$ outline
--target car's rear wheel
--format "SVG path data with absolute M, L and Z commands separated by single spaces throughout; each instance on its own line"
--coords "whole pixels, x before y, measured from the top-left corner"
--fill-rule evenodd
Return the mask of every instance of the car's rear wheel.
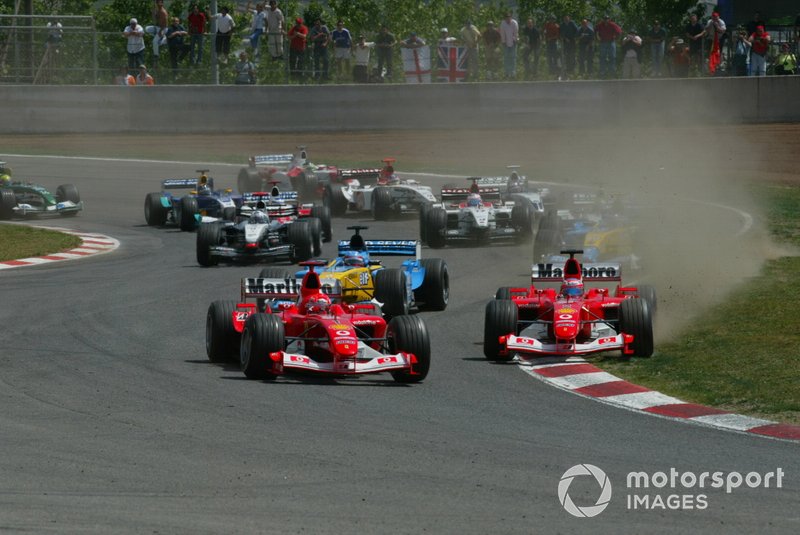
M 533 213 L 529 204 L 520 204 L 512 206 L 512 223 L 518 232 L 517 241 L 521 243 L 529 241 L 533 233 L 533 224 L 534 220 Z
M 330 242 L 332 239 L 331 214 L 330 208 L 328 206 L 320 205 L 314 205 L 311 209 L 310 216 L 318 218 L 321 222 L 322 226 L 322 238 L 323 242 Z
M 303 171 L 295 176 L 291 177 L 291 185 L 292 189 L 298 192 L 298 195 L 301 200 L 311 200 L 315 197 L 317 190 L 317 181 L 316 176 Z
M 633 335 L 634 339 L 631 348 L 635 357 L 649 357 L 653 354 L 654 348 L 652 317 L 648 303 L 643 299 L 630 298 L 625 300 L 620 304 L 619 315 L 619 328 L 622 333 Z
M 284 350 L 284 343 L 285 339 L 284 326 L 279 317 L 269 314 L 256 313 L 249 316 L 246 322 L 242 336 L 240 352 L 240 360 L 241 368 L 247 378 L 259 380 L 274 379 L 277 375 L 273 370 L 273 362 L 269 354 Z
M 202 266 L 207 267 L 218 264 L 218 260 L 216 256 L 212 254 L 210 248 L 221 244 L 222 231 L 221 227 L 217 222 L 211 223 L 204 223 L 199 226 L 197 235 L 196 246 L 196 255 L 198 263 Z
M 237 178 L 237 186 L 239 193 L 253 192 L 261 190 L 261 179 L 257 170 L 249 167 L 241 168 Z
M 431 208 L 431 204 L 426 202 L 419 205 L 419 223 L 420 243 L 427 245 L 427 235 L 426 228 L 427 214 Z
M 213 301 L 209 307 L 206 322 L 206 347 L 208 359 L 213 362 L 220 362 L 236 358 L 239 354 L 240 336 L 234 328 L 233 315 L 237 305 L 236 301 Z
M 422 287 L 422 296 L 425 306 L 425 308 L 438 311 L 445 310 L 449 301 L 449 273 L 447 265 L 443 259 L 437 258 L 428 258 L 426 259 L 421 259 L 420 262 L 425 271 Z
M 312 233 L 312 229 L 307 221 L 296 221 L 289 224 L 287 228 L 287 235 L 289 243 L 293 245 L 293 251 L 290 259 L 292 263 L 295 263 L 308 260 L 313 257 L 314 245 L 314 237 Z
M 391 213 L 392 195 L 390 190 L 385 187 L 378 187 L 373 190 L 372 199 L 372 215 L 375 220 L 389 220 Z
M 446 210 L 442 208 L 436 207 L 427 211 L 424 232 L 429 246 L 433 248 L 443 248 L 446 244 L 447 216 Z
M 419 316 L 406 316 L 393 317 L 387 327 L 387 335 L 389 350 L 393 353 L 404 352 L 413 354 L 416 360 L 411 370 L 394 371 L 390 373 L 397 383 L 418 383 L 427 377 L 430 367 L 430 338 L 426 325 Z
M 484 355 L 488 360 L 499 361 L 507 361 L 511 359 L 511 355 L 501 355 L 501 346 L 499 340 L 500 336 L 506 336 L 510 334 L 516 334 L 518 315 L 517 305 L 512 300 L 493 300 L 488 302 L 485 311 L 484 338 Z
M 511 295 L 511 287 L 500 287 L 496 292 L 495 299 L 500 300 L 511 300 L 512 296 Z
M 331 214 L 338 217 L 343 215 L 347 212 L 348 201 L 343 191 L 343 186 L 340 184 L 330 184 L 326 186 L 324 197 L 324 204 L 329 207 Z
M 317 257 L 321 255 L 322 239 L 322 225 L 320 219 L 313 217 L 305 219 L 305 221 L 311 230 L 313 249 L 313 256 Z
M 560 240 L 556 231 L 547 229 L 540 229 L 537 233 L 535 238 L 533 247 L 534 259 L 552 254 L 558 254 L 561 249 L 561 245 Z
M 657 311 L 657 298 L 656 291 L 654 287 L 649 285 L 639 285 L 637 288 L 639 297 L 646 301 L 650 309 L 651 316 L 655 318 Z
M 147 224 L 151 226 L 162 226 L 166 221 L 168 214 L 168 209 L 162 205 L 162 194 L 159 192 L 152 192 L 147 194 L 144 206 L 144 213 Z
M 180 217 L 179 226 L 182 231 L 192 231 L 196 229 L 198 223 L 197 216 L 199 213 L 199 208 L 197 198 L 190 196 L 183 196 L 180 201 Z
M 13 210 L 16 205 L 16 197 L 13 190 L 9 188 L 0 189 L 0 219 L 10 219 L 13 215 Z
M 228 221 L 233 222 L 235 218 L 236 214 L 236 208 L 234 207 L 225 207 L 222 211 L 222 218 L 224 221 Z
M 399 269 L 382 269 L 374 273 L 374 281 L 375 289 L 374 296 L 376 300 L 382 303 L 382 309 L 384 314 L 390 317 L 398 316 L 408 314 L 409 310 L 409 301 L 407 291 L 407 283 L 405 273 Z

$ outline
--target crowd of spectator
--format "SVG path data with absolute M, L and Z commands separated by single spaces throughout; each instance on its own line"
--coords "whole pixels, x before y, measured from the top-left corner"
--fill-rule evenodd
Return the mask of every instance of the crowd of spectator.
M 436 46 L 459 46 L 465 50 L 463 79 L 469 81 L 490 80 L 577 79 L 705 76 L 709 75 L 762 76 L 768 74 L 797 74 L 796 48 L 800 42 L 800 14 L 790 40 L 778 43 L 773 41 L 759 13 L 745 25 L 730 29 L 716 11 L 704 21 L 692 14 L 683 28 L 667 28 L 657 19 L 646 28 L 621 27 L 609 13 L 594 21 L 584 18 L 575 22 L 570 15 L 528 18 L 520 25 L 509 10 L 498 24 L 490 20 L 480 27 L 467 19 L 457 33 L 442 27 Z M 285 68 L 290 80 L 298 83 L 336 81 L 363 83 L 396 79 L 394 66 L 397 49 L 428 47 L 425 39 L 413 32 L 399 40 L 387 25 L 353 37 L 344 20 L 337 20 L 332 30 L 320 17 L 308 25 L 301 16 L 288 23 L 276 0 L 252 5 L 249 0 L 244 12 L 250 25 L 245 36 L 225 5 L 213 14 L 191 4 L 185 26 L 177 15 L 170 18 L 162 0 L 154 0 L 152 24 L 143 28 L 134 17 L 122 32 L 126 40 L 128 73 L 144 67 L 147 34 L 152 36 L 152 61 L 157 67 L 166 47 L 174 80 L 181 65 L 196 66 L 203 63 L 204 37 L 213 31 L 214 53 L 220 68 L 229 70 L 233 84 L 255 83 L 265 47 L 272 69 Z M 284 48 L 288 48 L 288 57 L 284 59 Z

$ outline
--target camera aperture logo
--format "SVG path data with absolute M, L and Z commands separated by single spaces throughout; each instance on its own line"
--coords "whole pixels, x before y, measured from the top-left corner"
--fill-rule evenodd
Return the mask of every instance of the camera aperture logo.
M 605 510 L 611 499 L 612 493 L 612 489 L 610 481 L 604 471 L 596 466 L 589 464 L 580 464 L 569 468 L 562 476 L 558 486 L 558 496 L 561 504 L 567 512 L 576 517 L 583 518 L 590 518 L 598 515 Z M 568 493 L 569 488 L 574 478 L 579 476 L 593 476 L 600 487 L 601 491 L 595 505 L 582 507 L 576 506 Z

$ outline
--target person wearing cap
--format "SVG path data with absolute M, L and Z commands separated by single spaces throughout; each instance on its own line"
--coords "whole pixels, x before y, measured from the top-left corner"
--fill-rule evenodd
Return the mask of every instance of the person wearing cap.
M 701 35 L 711 38 L 711 43 L 708 61 L 708 70 L 709 74 L 714 75 L 722 59 L 721 52 L 726 34 L 727 29 L 725 23 L 721 18 L 719 13 L 714 11 L 711 17 L 708 21 Z
M 353 55 L 355 64 L 353 68 L 353 78 L 355 82 L 361 83 L 365 83 L 369 82 L 369 73 L 370 51 L 375 46 L 375 42 L 367 42 L 364 35 L 360 34 L 357 42 L 353 48 Z
M 330 33 L 328 27 L 322 23 L 321 19 L 318 18 L 309 32 L 309 39 L 313 45 L 314 78 L 319 81 L 327 81 L 329 78 L 329 68 L 328 47 L 330 40 Z
M 744 28 L 739 27 L 736 32 L 734 41 L 732 63 L 731 67 L 733 76 L 748 76 L 748 61 L 749 61 L 751 45 L 749 41 L 747 32 Z
M 418 36 L 416 32 L 410 32 L 408 39 L 401 42 L 400 46 L 404 48 L 420 48 L 426 45 L 426 41 L 422 38 Z
M 500 25 L 501 42 L 503 51 L 504 69 L 505 78 L 513 81 L 516 77 L 517 45 L 519 41 L 519 27 L 518 23 L 513 17 L 511 11 L 505 13 L 504 18 Z
M 294 79 L 298 81 L 302 80 L 303 72 L 305 69 L 305 58 L 307 46 L 307 40 L 309 31 L 308 27 L 303 24 L 303 19 L 299 17 L 295 19 L 295 24 L 288 30 L 287 35 L 289 42 L 289 66 L 290 74 Z
M 255 64 L 250 61 L 246 52 L 241 50 L 238 57 L 238 61 L 234 65 L 234 70 L 235 74 L 234 83 L 237 85 L 250 85 L 255 84 L 256 80 Z
M 783 43 L 781 46 L 781 50 L 774 64 L 774 73 L 777 75 L 789 75 L 797 73 L 797 59 L 794 53 L 791 52 L 790 47 L 788 43 Z
M 640 58 L 642 43 L 642 39 L 637 34 L 634 29 L 629 29 L 622 41 L 621 49 L 623 56 L 622 77 L 629 79 L 636 79 L 640 78 L 641 74 Z
M 394 46 L 398 43 L 394 34 L 390 32 L 388 26 L 384 24 L 375 39 L 376 47 L 377 65 L 377 69 L 380 74 L 391 80 L 393 68 L 393 55 Z
M 174 75 L 177 74 L 178 63 L 183 61 L 189 53 L 189 45 L 185 43 L 185 39 L 188 35 L 188 33 L 178 17 L 173 17 L 172 23 L 168 28 L 166 34 L 172 69 Z
M 677 78 L 686 78 L 689 74 L 689 53 L 688 48 L 682 38 L 674 37 L 671 41 L 670 45 L 667 50 L 667 54 L 669 58 L 668 66 L 671 76 Z
M 704 28 L 698 21 L 697 15 L 692 14 L 685 28 L 685 39 L 689 46 L 690 66 L 690 70 L 700 70 L 702 65 L 703 43 L 702 38 L 704 34 Z
M 598 22 L 595 28 L 595 34 L 599 43 L 599 74 L 601 79 L 612 78 L 616 77 L 616 41 L 622 34 L 622 30 L 611 18 L 609 14 L 604 14 L 602 21 Z
M 128 68 L 132 70 L 136 68 L 143 63 L 145 46 L 144 39 L 144 31 L 143 27 L 139 25 L 136 18 L 131 18 L 128 26 L 126 26 L 123 32 L 123 36 L 127 39 Z
M 485 29 L 482 34 L 487 71 L 486 76 L 487 80 L 492 80 L 496 78 L 499 67 L 499 48 L 501 44 L 501 34 L 496 28 L 493 21 L 488 21 Z
M 138 67 L 139 72 L 136 77 L 136 86 L 151 86 L 155 85 L 153 77 L 149 74 L 147 68 L 144 64 L 140 64 Z
M 766 56 L 768 52 L 771 41 L 771 36 L 765 30 L 764 25 L 759 25 L 754 33 L 748 38 L 751 45 L 750 72 L 750 76 L 766 76 Z
M 450 36 L 448 28 L 444 27 L 440 29 L 440 36 L 438 42 L 438 46 L 447 46 L 453 44 L 457 41 L 457 37 Z

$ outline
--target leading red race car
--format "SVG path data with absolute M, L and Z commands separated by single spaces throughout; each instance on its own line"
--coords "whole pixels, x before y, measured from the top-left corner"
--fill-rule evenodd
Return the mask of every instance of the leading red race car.
M 619 264 L 580 264 L 574 255 L 582 254 L 582 250 L 563 250 L 561 254 L 570 254 L 562 268 L 547 264 L 534 264 L 532 268 L 532 285 L 528 288 L 499 288 L 495 299 L 487 304 L 485 315 L 484 352 L 487 359 L 498 361 L 510 360 L 516 355 L 523 359 L 547 355 L 571 356 L 616 350 L 621 350 L 624 356 L 650 357 L 653 352 L 653 316 L 656 306 L 655 289 L 649 286 L 625 287 L 619 283 L 613 293 L 607 288 L 584 289 L 584 283 L 614 281 L 621 282 L 621 270 Z M 536 288 L 536 282 L 561 282 L 561 290 Z
M 337 375 L 356 375 L 372 373 L 389 372 L 397 383 L 416 383 L 426 378 L 430 364 L 430 339 L 425 323 L 417 316 L 396 316 L 387 324 L 372 303 L 350 305 L 335 303 L 342 295 L 338 286 L 324 286 L 314 268 L 326 264 L 320 260 L 300 263 L 310 268 L 298 286 L 296 279 L 246 278 L 242 280 L 242 302 L 216 301 L 209 306 L 206 325 L 206 346 L 209 359 L 215 363 L 237 356 L 246 377 L 253 379 L 272 379 L 290 369 Z

